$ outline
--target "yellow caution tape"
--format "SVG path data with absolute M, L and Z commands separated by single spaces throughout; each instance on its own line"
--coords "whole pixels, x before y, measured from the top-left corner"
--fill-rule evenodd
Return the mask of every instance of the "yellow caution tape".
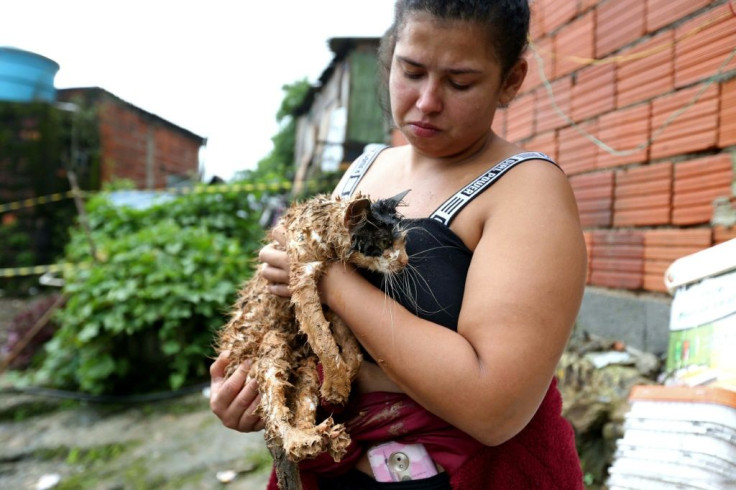
M 65 263 L 59 264 L 41 265 L 15 268 L 6 268 L 0 269 L 0 277 L 5 278 L 20 277 L 36 275 L 41 275 L 50 272 L 55 273 L 67 269 L 75 267 L 73 264 Z
M 63 193 L 56 193 L 44 196 L 40 196 L 35 198 L 30 198 L 4 204 L 0 204 L 0 212 L 12 211 L 34 206 L 38 204 L 43 204 L 52 202 L 56 202 L 67 199 L 72 198 L 74 194 L 71 190 Z
M 169 194 L 181 195 L 193 193 L 215 193 L 238 192 L 271 191 L 290 190 L 293 186 L 291 182 L 277 182 L 273 183 L 253 183 L 229 184 L 206 186 L 194 186 L 161 190 L 158 192 Z M 74 197 L 74 192 L 70 190 L 62 193 L 58 193 L 2 204 L 0 204 L 0 213 L 9 211 L 13 211 L 38 205 L 47 203 L 56 202 Z M 80 194 L 85 197 L 95 194 L 97 192 L 81 191 Z

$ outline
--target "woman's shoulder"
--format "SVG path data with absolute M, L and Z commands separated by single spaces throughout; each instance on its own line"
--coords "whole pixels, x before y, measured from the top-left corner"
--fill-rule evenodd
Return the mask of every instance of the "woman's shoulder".
M 540 188 L 565 188 L 569 187 L 568 177 L 559 165 L 554 159 L 543 153 L 531 151 L 521 151 L 508 158 L 504 163 L 511 163 L 507 176 L 500 180 L 498 184 L 506 184 L 499 187 L 513 187 L 515 192 L 537 192 Z
M 406 157 L 407 153 L 409 149 L 409 145 L 404 145 L 394 146 L 384 145 L 380 151 L 379 155 L 377 157 L 376 161 L 391 160 L 398 160 Z

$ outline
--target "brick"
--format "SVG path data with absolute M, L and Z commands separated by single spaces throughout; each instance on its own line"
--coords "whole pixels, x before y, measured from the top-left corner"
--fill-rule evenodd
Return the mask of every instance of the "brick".
M 601 168 L 644 162 L 648 160 L 648 142 L 650 135 L 650 117 L 651 109 L 649 104 L 645 103 L 625 109 L 621 109 L 601 116 L 598 121 L 598 138 L 612 149 L 624 154 L 613 154 L 609 150 L 599 147 L 597 152 L 596 167 Z
M 718 226 L 713 228 L 713 244 L 719 244 L 731 240 L 736 239 L 736 226 L 730 227 Z
M 583 13 L 587 12 L 590 8 L 594 7 L 599 4 L 601 0 L 579 0 L 579 13 Z
M 720 148 L 736 144 L 736 78 L 721 85 L 718 144 Z
M 539 151 L 544 153 L 551 157 L 553 160 L 557 160 L 558 156 L 557 141 L 557 133 L 553 130 L 548 132 L 534 135 L 530 140 L 528 140 L 524 146 L 531 151 Z
M 675 44 L 675 87 L 683 87 L 716 74 L 719 70 L 723 73 L 736 68 L 736 58 L 732 59 L 725 67 L 720 67 L 736 45 L 736 16 L 732 12 L 728 5 L 721 5 L 687 22 L 676 29 L 676 37 L 679 41 Z
M 535 91 L 536 101 L 536 131 L 540 133 L 559 128 L 569 125 L 568 121 L 555 109 L 555 104 L 561 112 L 569 117 L 571 106 L 572 80 L 571 77 L 564 77 L 551 83 L 551 95 L 546 87 L 540 87 Z
M 552 51 L 552 38 L 543 38 L 530 44 L 526 54 L 526 58 L 528 63 L 528 69 L 526 77 L 519 93 L 523 94 L 540 86 L 544 80 L 552 80 L 555 78 L 554 73 L 554 65 Z M 541 57 L 541 63 L 537 60 Z M 539 74 L 541 69 L 543 74 Z
M 718 85 L 712 85 L 693 103 L 701 87 L 695 87 L 679 91 L 653 100 L 652 105 L 652 134 L 655 139 L 650 150 L 650 158 L 655 159 L 714 148 L 717 142 L 718 120 Z
M 652 32 L 669 25 L 710 4 L 712 0 L 647 0 L 646 17 L 646 24 L 647 32 Z
M 600 4 L 597 9 L 596 23 L 595 56 L 601 58 L 643 36 L 646 30 L 645 23 L 645 3 L 640 0 L 610 0 Z
M 643 281 L 643 271 L 632 273 L 620 272 L 616 270 L 602 270 L 592 267 L 591 272 L 590 284 L 596 286 L 620 289 L 638 290 L 642 287 Z
M 643 283 L 644 262 L 643 258 L 644 246 L 643 235 L 641 231 L 627 231 L 599 230 L 591 233 L 590 245 L 591 249 L 590 270 L 590 284 L 598 286 L 636 290 L 641 288 Z
M 616 84 L 615 66 L 611 63 L 586 67 L 578 72 L 572 91 L 571 111 L 573 120 L 579 122 L 597 115 L 613 110 L 615 106 Z
M 529 93 L 516 98 L 512 103 L 507 110 L 506 119 L 506 137 L 511 141 L 516 142 L 528 138 L 534 133 L 535 111 L 535 94 Z
M 588 13 L 561 28 L 554 38 L 555 65 L 554 72 L 556 77 L 560 77 L 573 72 L 584 66 L 594 58 L 594 22 L 593 11 Z
M 542 3 L 538 1 L 530 3 L 530 22 L 529 35 L 531 40 L 537 40 L 541 38 L 545 35 L 544 18 L 544 9 Z
M 625 107 L 672 91 L 674 87 L 674 32 L 670 30 L 662 33 L 644 42 L 622 52 L 616 73 L 617 101 L 617 107 Z
M 677 259 L 711 246 L 712 240 L 712 234 L 710 228 L 703 229 L 689 229 L 685 230 L 677 229 L 655 230 L 648 230 L 644 232 L 644 289 L 652 291 L 667 292 L 663 279 L 667 268 Z
M 654 248 L 661 250 L 674 247 L 678 247 L 696 251 L 710 246 L 712 237 L 711 229 L 706 228 L 699 228 L 697 229 L 670 229 L 646 230 L 644 237 L 644 242 L 647 249 Z M 669 257 L 674 254 L 666 253 L 662 256 L 655 253 L 650 256 L 654 258 L 661 257 Z M 673 256 L 679 257 L 678 253 Z
M 670 263 L 666 261 L 645 261 L 644 268 L 642 288 L 647 291 L 658 292 L 664 293 L 668 292 L 664 280 L 666 271 Z
M 544 20 L 544 28 L 547 33 L 553 32 L 574 18 L 577 13 L 577 7 L 576 2 L 572 2 L 568 0 L 539 0 L 541 7 Z
M 614 180 L 612 171 L 605 171 L 575 176 L 571 176 L 569 180 L 577 202 L 581 223 L 584 228 L 610 226 L 612 219 L 613 190 Z
M 616 171 L 616 175 L 613 208 L 613 227 L 668 225 L 670 221 L 671 207 L 672 163 L 667 162 Z
M 570 175 L 582 173 L 595 169 L 597 157 L 598 147 L 591 141 L 582 134 L 574 127 L 567 127 L 558 131 L 558 141 L 559 161 L 562 168 Z M 594 135 L 597 133 L 597 121 L 594 120 L 578 125 L 578 128 L 586 133 Z
M 713 212 L 713 200 L 719 197 L 731 195 L 731 185 L 734 178 L 733 166 L 730 154 L 725 153 L 680 163 L 674 165 L 673 206 L 672 223 L 680 226 L 706 223 L 710 222 Z

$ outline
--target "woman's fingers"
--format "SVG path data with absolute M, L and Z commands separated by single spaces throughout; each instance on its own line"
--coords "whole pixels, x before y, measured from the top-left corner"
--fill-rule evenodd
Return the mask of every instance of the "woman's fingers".
M 242 393 L 243 397 L 240 406 L 245 408 L 241 413 L 239 410 L 234 413 L 240 414 L 236 429 L 245 432 L 256 431 L 262 429 L 264 425 L 257 411 L 261 400 L 261 395 L 258 393 L 256 380 L 252 380 L 247 382 L 245 387 Z
M 288 284 L 289 280 L 289 274 L 287 270 L 282 269 L 271 266 L 269 263 L 263 263 L 261 271 L 261 275 L 271 283 L 274 284 Z
M 262 429 L 264 424 L 257 412 L 261 397 L 259 393 L 257 381 L 248 376 L 252 362 L 247 360 L 241 364 L 230 377 L 225 378 L 225 372 L 228 362 L 228 352 L 222 352 L 210 367 L 211 381 L 210 405 L 212 410 L 221 421 L 225 427 L 243 432 L 249 432 Z
M 224 425 L 229 428 L 244 432 L 249 432 L 258 430 L 262 422 L 257 412 L 261 397 L 258 391 L 257 381 L 247 378 L 243 387 L 232 401 L 226 411 L 221 418 Z
M 292 294 L 290 289 L 288 285 L 284 284 L 269 284 L 269 291 L 273 294 L 285 298 L 290 298 Z
M 283 226 L 275 226 L 270 232 L 270 237 L 279 244 L 282 249 L 286 242 L 286 232 Z
M 289 264 L 288 255 L 276 245 L 272 243 L 262 248 L 259 254 L 259 259 L 263 264 L 261 270 L 261 274 L 269 283 L 269 288 L 272 294 L 287 298 L 291 296 L 291 292 L 288 286 L 289 282 Z
M 283 250 L 278 249 L 274 244 L 268 244 L 261 249 L 259 253 L 259 260 L 262 262 L 275 269 L 280 269 L 287 273 L 287 280 L 288 276 L 289 262 L 287 253 Z
M 224 370 L 228 360 L 223 352 L 213 364 L 210 369 L 211 377 L 211 382 L 210 405 L 213 412 L 221 418 L 227 411 L 233 401 L 243 389 L 248 371 L 250 367 L 248 362 L 241 364 L 229 378 L 224 378 Z

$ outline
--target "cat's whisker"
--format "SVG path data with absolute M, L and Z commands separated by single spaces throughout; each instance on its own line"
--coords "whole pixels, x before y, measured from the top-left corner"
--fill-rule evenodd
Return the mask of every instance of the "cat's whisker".
M 415 311 L 427 314 L 435 314 L 447 310 L 447 307 L 443 307 L 441 303 L 435 295 L 428 281 L 422 277 L 419 271 L 414 265 L 408 264 L 402 274 L 404 281 L 404 288 L 400 290 L 408 300 L 408 302 Z M 420 288 L 428 293 L 431 297 L 433 301 L 439 308 L 435 310 L 430 310 L 419 305 L 417 299 L 417 294 Z
M 444 245 L 425 249 L 419 252 L 412 254 L 412 258 L 420 258 L 433 252 L 449 249 L 459 249 L 460 247 L 452 245 Z

